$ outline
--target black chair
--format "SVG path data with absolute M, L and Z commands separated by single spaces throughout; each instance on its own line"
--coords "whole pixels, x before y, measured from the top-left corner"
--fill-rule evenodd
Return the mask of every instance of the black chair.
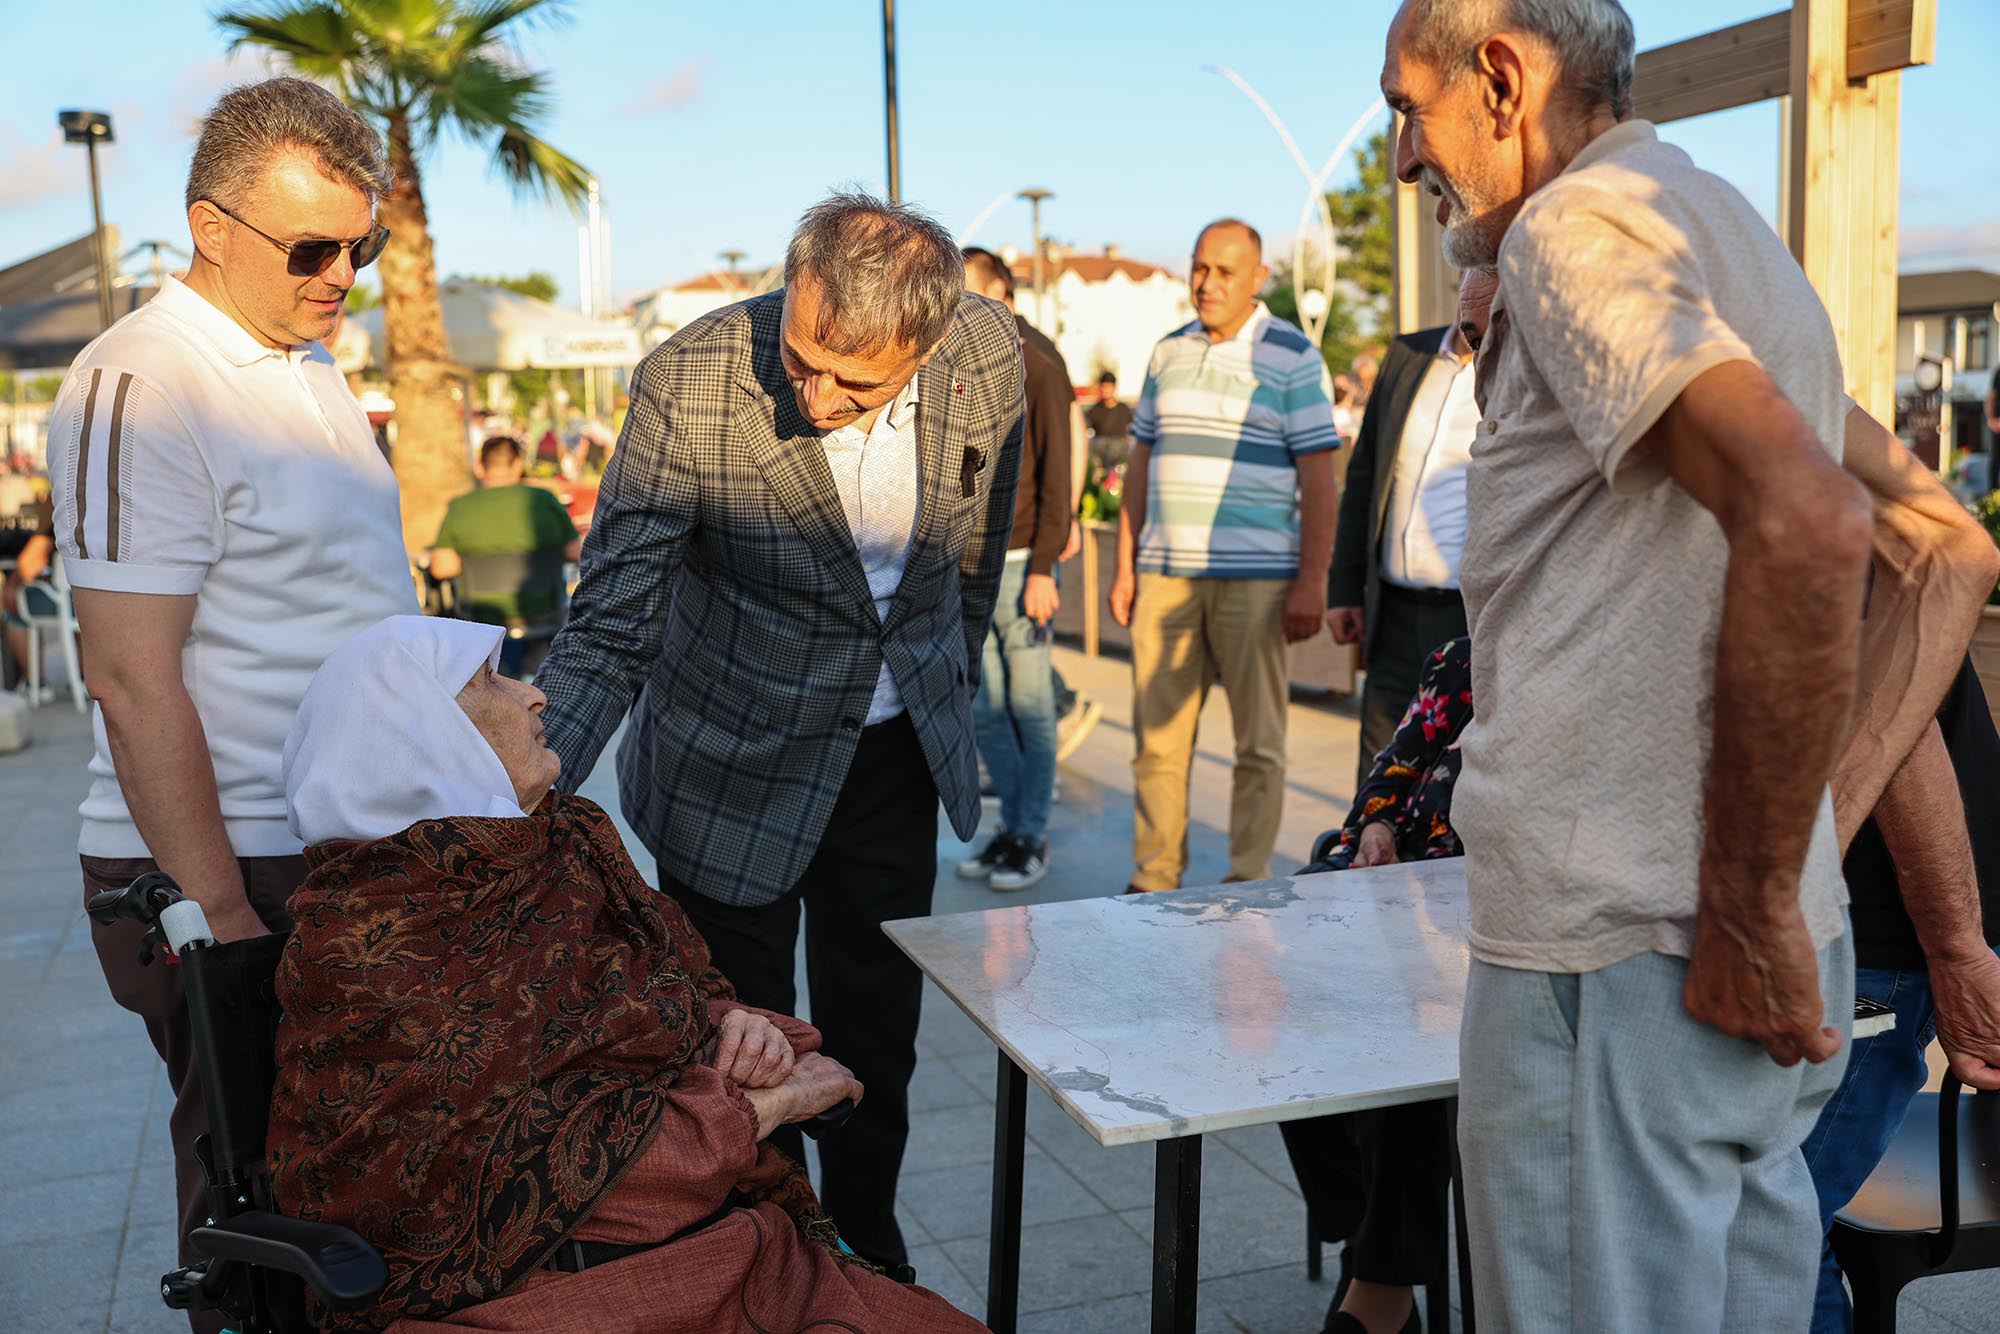
M 553 603 L 555 611 L 533 621 L 516 620 L 505 622 L 508 638 L 515 643 L 509 658 L 521 655 L 521 665 L 530 670 L 537 664 L 525 661 L 526 650 L 536 646 L 547 647 L 567 618 L 567 581 L 564 549 L 557 547 L 529 553 L 505 553 L 461 556 L 461 571 L 455 578 L 454 606 L 458 617 L 475 620 L 497 620 L 479 612 L 479 599 L 496 595 L 518 599 L 522 594 L 539 595 Z
M 388 1280 L 386 1264 L 374 1248 L 350 1229 L 283 1216 L 275 1207 L 264 1159 L 269 1106 L 276 1079 L 275 1036 L 279 1015 L 272 984 L 287 937 L 273 935 L 225 944 L 213 943 L 198 907 L 164 874 L 148 873 L 126 888 L 95 895 L 87 909 L 103 925 L 124 917 L 150 925 L 141 958 L 148 965 L 162 942 L 175 952 L 182 972 L 196 1063 L 211 1128 L 195 1145 L 208 1180 L 208 1221 L 188 1238 L 206 1261 L 162 1275 L 162 1299 L 175 1310 L 221 1310 L 241 1334 L 312 1334 L 303 1296 L 307 1284 L 331 1310 L 354 1311 L 371 1304 Z
M 1923 1277 L 2000 1267 L 2000 1095 L 1981 1093 L 1962 1098 L 1960 1080 L 1947 1073 L 1940 1093 L 1916 1096 L 1888 1152 L 1850 1204 L 1836 1213 L 1831 1231 L 1831 1246 L 1852 1290 L 1857 1334 L 1894 1331 L 1898 1293 L 1909 1283 Z

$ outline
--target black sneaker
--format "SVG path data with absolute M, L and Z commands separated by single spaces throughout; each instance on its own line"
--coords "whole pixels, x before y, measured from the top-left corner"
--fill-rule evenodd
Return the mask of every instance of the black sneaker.
M 1048 873 L 1048 846 L 1046 840 L 1034 842 L 1012 835 L 1012 842 L 1002 860 L 992 871 L 990 882 L 992 888 L 997 891 L 1010 892 L 1024 889 L 1039 883 Z
M 970 880 L 986 879 L 1003 863 L 1016 843 L 1016 836 L 1003 828 L 975 856 L 962 860 L 957 864 L 956 873 L 959 878 Z

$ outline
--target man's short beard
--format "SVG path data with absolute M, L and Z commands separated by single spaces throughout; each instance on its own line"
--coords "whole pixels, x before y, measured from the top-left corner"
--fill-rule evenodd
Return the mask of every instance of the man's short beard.
M 1461 271 L 1470 269 L 1491 272 L 1497 268 L 1498 248 L 1497 238 L 1488 237 L 1483 218 L 1467 217 L 1446 227 L 1441 246 L 1447 262 Z

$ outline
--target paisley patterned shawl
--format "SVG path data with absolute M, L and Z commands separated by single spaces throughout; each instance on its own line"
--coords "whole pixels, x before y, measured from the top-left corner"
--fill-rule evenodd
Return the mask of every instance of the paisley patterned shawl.
M 388 839 L 308 848 L 312 874 L 290 903 L 296 926 L 276 979 L 283 1018 L 267 1153 L 277 1200 L 286 1211 L 355 1228 L 386 1256 L 391 1279 L 378 1305 L 356 1316 L 317 1312 L 325 1329 L 378 1330 L 399 1317 L 435 1317 L 497 1297 L 544 1262 L 642 1152 L 659 1123 L 664 1095 L 683 1068 L 707 1056 L 714 1033 L 707 1002 L 734 998 L 680 907 L 641 879 L 606 814 L 584 798 L 555 796 L 528 819 L 455 818 L 423 821 Z M 781 1204 L 812 1240 L 829 1241 L 834 1232 L 795 1166 L 754 1194 Z

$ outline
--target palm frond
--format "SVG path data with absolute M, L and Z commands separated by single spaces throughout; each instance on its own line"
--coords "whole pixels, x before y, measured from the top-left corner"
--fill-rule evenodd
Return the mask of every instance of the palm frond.
M 462 53 L 469 54 L 502 37 L 502 30 L 517 24 L 522 28 L 537 26 L 553 27 L 568 21 L 568 0 L 472 0 L 459 6 L 461 16 L 454 26 L 453 45 Z
M 228 39 L 231 53 L 245 45 L 274 50 L 302 71 L 324 77 L 332 68 L 359 56 L 362 48 L 341 4 L 314 0 L 278 4 L 255 9 L 218 12 L 214 20 Z
M 510 127 L 502 131 L 494 149 L 493 165 L 495 170 L 519 192 L 537 194 L 552 203 L 560 202 L 576 213 L 580 213 L 589 192 L 592 175 L 583 165 L 550 144 L 519 127 Z

